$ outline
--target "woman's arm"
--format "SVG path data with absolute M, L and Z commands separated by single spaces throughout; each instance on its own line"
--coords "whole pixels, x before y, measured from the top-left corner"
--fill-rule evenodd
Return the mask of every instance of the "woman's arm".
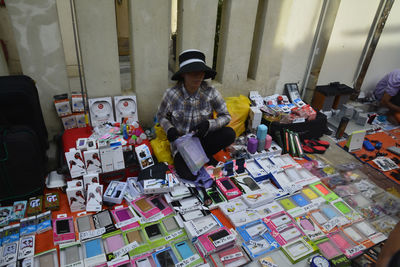
M 380 102 L 381 105 L 386 107 L 390 109 L 392 111 L 396 112 L 400 112 L 400 107 L 394 104 L 390 101 L 392 97 L 392 96 L 385 92 Z
M 211 100 L 212 107 L 215 111 L 217 113 L 217 117 L 215 119 L 211 120 L 210 121 L 210 125 L 209 130 L 213 131 L 214 130 L 221 128 L 227 125 L 228 125 L 231 120 L 231 116 L 228 111 L 225 100 L 223 98 L 221 94 L 215 89 L 214 93 L 212 101 Z

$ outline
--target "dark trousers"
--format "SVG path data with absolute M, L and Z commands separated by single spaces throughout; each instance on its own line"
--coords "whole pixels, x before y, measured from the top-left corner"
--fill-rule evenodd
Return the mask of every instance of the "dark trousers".
M 204 137 L 200 139 L 203 148 L 208 158 L 211 160 L 214 158 L 212 156 L 222 149 L 226 148 L 233 143 L 236 137 L 235 133 L 233 129 L 229 127 L 225 127 L 209 133 Z M 177 173 L 181 178 L 194 181 L 197 177 L 191 173 L 180 153 L 178 152 L 174 158 L 174 165 Z

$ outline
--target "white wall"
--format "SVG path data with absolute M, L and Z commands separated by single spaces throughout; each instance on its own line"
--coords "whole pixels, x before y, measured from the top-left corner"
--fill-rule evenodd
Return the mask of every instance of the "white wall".
M 4 53 L 2 47 L 0 47 L 0 76 L 5 76 L 9 75 L 9 72 L 7 64 Z
M 372 0 L 354 0 L 350 1 L 341 1 L 329 43 L 323 64 L 318 79 L 318 85 L 327 84 L 334 81 L 339 81 L 350 86 L 353 86 L 355 75 L 363 49 L 367 39 L 369 30 L 372 23 L 380 1 Z
M 400 1 L 394 1 L 391 11 L 389 15 L 370 64 L 361 88 L 361 91 L 369 92 L 373 90 L 380 79 L 386 74 L 390 72 L 395 69 L 400 69 L 400 50 L 399 46 L 400 42 Z

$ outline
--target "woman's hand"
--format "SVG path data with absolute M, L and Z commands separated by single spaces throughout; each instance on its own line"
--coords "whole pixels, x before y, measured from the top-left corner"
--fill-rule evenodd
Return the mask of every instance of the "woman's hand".
M 180 135 L 176 128 L 175 127 L 171 127 L 168 131 L 167 133 L 167 137 L 168 141 L 172 143 L 173 142 L 178 138 L 180 137 Z
M 196 136 L 200 138 L 204 137 L 207 132 L 209 128 L 210 124 L 208 120 L 205 120 L 194 127 L 190 130 L 194 132 L 194 136 Z

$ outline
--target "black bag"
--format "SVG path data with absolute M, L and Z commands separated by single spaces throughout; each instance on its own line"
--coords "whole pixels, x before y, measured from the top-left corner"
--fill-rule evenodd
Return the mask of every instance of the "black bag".
M 5 203 L 11 203 L 16 200 L 25 199 L 42 193 L 44 188 L 45 180 L 45 159 L 40 154 L 42 150 L 40 146 L 38 137 L 35 131 L 26 126 L 13 126 L 11 127 L 0 127 L 0 202 Z
M 47 130 L 45 125 L 39 100 L 37 89 L 34 82 L 30 77 L 22 75 L 16 76 L 4 76 L 0 77 L 0 125 L 26 125 L 36 132 L 43 154 L 49 147 Z
M 316 119 L 299 123 L 282 124 L 278 122 L 270 122 L 263 119 L 263 123 L 268 126 L 268 131 L 271 136 L 280 146 L 279 141 L 276 136 L 278 132 L 282 133 L 284 129 L 287 129 L 298 133 L 301 140 L 308 139 L 318 139 L 324 135 L 322 134 L 327 134 L 330 132 L 327 126 L 327 117 L 322 113 L 318 111 L 316 117 Z

